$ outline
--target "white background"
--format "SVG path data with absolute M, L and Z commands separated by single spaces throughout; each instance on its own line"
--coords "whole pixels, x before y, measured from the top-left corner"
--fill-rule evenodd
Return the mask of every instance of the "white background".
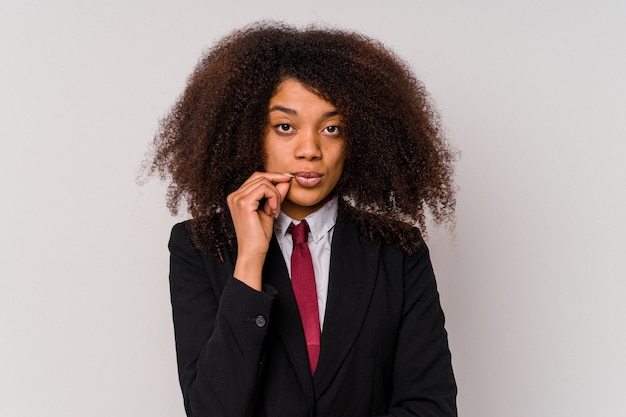
M 464 417 L 626 417 L 626 244 L 626 189 L 626 1 L 601 1 L 311 1 L 301 4 L 291 1 L 45 1 L 2 0 L 0 14 L 0 415 L 8 417 L 57 416 L 184 416 L 177 379 L 167 280 L 169 231 L 174 221 L 164 206 L 165 185 L 155 180 L 140 188 L 134 181 L 160 118 L 174 102 L 204 48 L 234 28 L 259 19 L 281 19 L 298 25 L 322 21 L 360 31 L 386 42 L 409 62 L 435 98 L 451 139 L 463 154 L 458 164 L 458 222 L 454 241 L 442 230 L 431 232 L 430 245 L 439 283 L 459 390 L 459 412 Z

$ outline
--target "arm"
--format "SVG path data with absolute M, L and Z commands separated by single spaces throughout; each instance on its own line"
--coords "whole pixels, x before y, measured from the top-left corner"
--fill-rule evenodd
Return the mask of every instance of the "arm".
M 232 263 L 220 264 L 210 255 L 202 256 L 193 246 L 184 225 L 178 225 L 173 228 L 169 246 L 171 255 L 170 283 L 180 382 L 188 416 L 198 417 L 211 416 L 247 416 L 254 411 L 256 388 L 263 361 L 263 344 L 269 319 L 274 290 L 263 284 L 261 277 L 263 265 L 273 231 L 273 220 L 289 187 L 290 176 L 282 174 L 255 173 L 237 190 L 228 196 L 228 205 L 237 236 L 238 250 L 234 273 Z
M 404 297 L 403 318 L 398 336 L 393 373 L 393 390 L 389 414 L 395 417 L 408 416 L 431 417 L 457 417 L 456 398 L 457 389 L 452 369 L 450 352 L 448 347 L 447 334 L 444 328 L 444 316 L 441 308 L 433 270 L 426 245 L 423 242 L 421 247 L 413 256 L 405 258 L 403 275 L 404 279 Z
M 256 291 L 231 276 L 232 264 L 219 264 L 217 260 L 208 258 L 206 265 L 201 254 L 193 247 L 184 224 L 173 227 L 169 245 L 171 255 L 170 266 L 170 281 L 179 375 L 187 415 L 195 417 L 249 415 L 255 404 L 255 385 L 262 369 L 263 343 L 270 318 L 273 290 L 267 286 L 263 292 Z M 212 272 L 220 272 L 210 276 L 208 266 Z

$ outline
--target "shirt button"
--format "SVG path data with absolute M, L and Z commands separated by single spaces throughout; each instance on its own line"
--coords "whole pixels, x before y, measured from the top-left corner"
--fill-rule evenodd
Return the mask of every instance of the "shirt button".
M 261 328 L 266 326 L 267 322 L 265 317 L 261 315 L 260 315 L 255 318 L 255 324 L 259 327 Z

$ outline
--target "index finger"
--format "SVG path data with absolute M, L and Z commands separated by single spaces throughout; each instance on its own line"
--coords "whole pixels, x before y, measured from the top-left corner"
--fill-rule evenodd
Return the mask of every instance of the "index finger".
M 294 175 L 290 173 L 263 172 L 262 172 L 257 172 L 251 176 L 250 179 L 262 177 L 268 179 L 274 183 L 278 183 L 287 182 L 294 178 Z

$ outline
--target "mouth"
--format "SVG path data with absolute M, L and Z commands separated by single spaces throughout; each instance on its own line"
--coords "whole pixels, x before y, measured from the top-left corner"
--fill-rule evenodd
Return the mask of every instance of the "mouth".
M 293 172 L 294 178 L 298 184 L 304 187 L 313 187 L 317 185 L 321 182 L 323 175 L 319 173 L 308 171 L 301 172 Z

